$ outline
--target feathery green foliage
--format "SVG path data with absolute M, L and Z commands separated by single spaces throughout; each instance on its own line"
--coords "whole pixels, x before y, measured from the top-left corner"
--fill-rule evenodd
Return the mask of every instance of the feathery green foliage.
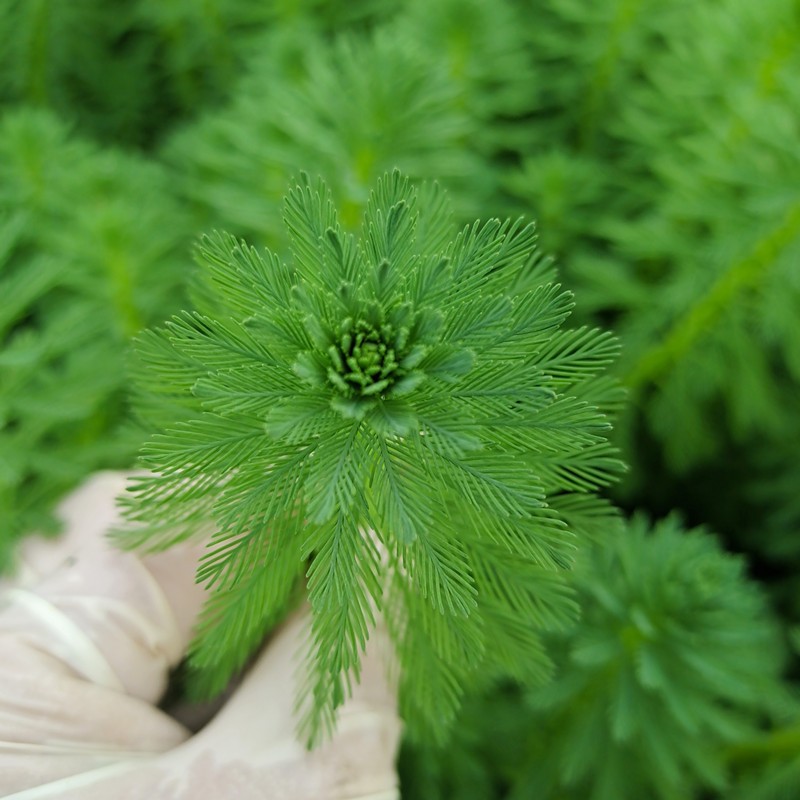
M 455 712 L 465 684 L 496 674 L 537 681 L 550 671 L 538 630 L 565 625 L 574 608 L 564 579 L 577 539 L 558 514 L 559 502 L 570 512 L 570 498 L 607 484 L 620 465 L 606 438 L 609 422 L 592 401 L 598 390 L 591 378 L 616 355 L 616 341 L 599 331 L 560 329 L 572 309 L 572 296 L 551 282 L 552 270 L 536 251 L 533 225 L 495 220 L 466 227 L 454 239 L 445 199 L 435 186 L 416 189 L 396 171 L 383 177 L 371 195 L 358 238 L 341 229 L 329 188 L 305 179 L 287 195 L 284 215 L 293 257 L 286 262 L 220 233 L 204 239 L 198 254 L 205 280 L 198 310 L 175 317 L 165 328 L 141 337 L 138 350 L 147 391 L 184 395 L 175 421 L 153 437 L 145 450 L 144 463 L 154 474 L 135 479 L 129 517 L 145 524 L 122 535 L 126 544 L 161 547 L 192 533 L 207 514 L 216 530 L 197 577 L 214 590 L 193 648 L 211 686 L 218 687 L 244 660 L 295 579 L 305 572 L 313 615 L 310 689 L 314 699 L 307 727 L 312 740 L 328 729 L 359 670 L 359 660 L 378 610 L 383 610 L 402 665 L 401 703 L 411 729 L 440 736 Z
M 432 15 L 430 4 L 422 0 L 413 0 L 404 4 L 403 10 L 394 21 L 395 35 L 417 42 L 424 48 L 426 58 L 442 65 L 457 94 L 459 104 L 474 122 L 472 134 L 477 150 L 486 155 L 495 155 L 513 145 L 519 146 L 513 135 L 520 130 L 510 123 L 514 118 L 529 111 L 531 94 L 536 91 L 533 85 L 532 57 L 526 46 L 526 28 L 524 16 L 509 3 L 488 4 L 479 0 L 439 0 Z
M 291 243 L 282 222 L 282 196 L 291 176 L 303 171 L 325 176 L 336 202 L 343 231 L 357 232 L 376 179 L 397 166 L 416 181 L 436 180 L 449 189 L 458 225 L 491 216 L 536 219 L 541 249 L 558 257 L 564 282 L 577 293 L 576 331 L 560 333 L 537 351 L 538 368 L 607 415 L 624 409 L 613 434 L 632 467 L 613 494 L 627 507 L 660 517 L 677 507 L 692 524 L 709 523 L 729 549 L 746 554 L 789 631 L 800 625 L 800 512 L 797 246 L 798 6 L 794 0 L 547 0 L 438 0 L 322 2 L 315 0 L 187 0 L 75 1 L 9 0 L 0 5 L 0 494 L 0 554 L 25 530 L 53 524 L 48 511 L 64 490 L 97 466 L 128 466 L 139 434 L 131 424 L 123 362 L 129 334 L 187 305 L 179 282 L 188 236 L 217 227 L 284 254 Z M 468 580 L 481 593 L 480 624 L 435 646 L 469 654 L 497 627 L 496 662 L 459 670 L 443 690 L 437 650 L 426 645 L 441 616 L 412 591 L 391 605 L 409 584 L 392 580 L 382 608 L 418 666 L 402 674 L 405 714 L 422 702 L 447 717 L 462 686 L 469 697 L 446 752 L 427 748 L 405 763 L 404 796 L 506 797 L 526 757 L 541 766 L 552 756 L 545 732 L 577 724 L 583 706 L 563 701 L 552 724 L 530 714 L 514 681 L 486 688 L 496 678 L 532 683 L 549 670 L 541 643 L 519 626 L 528 616 L 537 630 L 559 608 L 573 573 L 532 568 L 524 577 L 550 600 L 532 606 L 516 591 L 514 617 L 505 613 L 482 588 L 518 575 L 512 553 L 494 548 L 480 559 L 470 550 Z M 224 680 L 213 652 L 255 647 L 284 606 L 303 594 L 304 550 L 285 546 L 273 573 L 244 573 L 234 588 L 217 592 L 206 613 L 207 647 L 193 654 L 210 690 Z M 202 336 L 179 359 L 169 338 L 148 335 L 138 375 L 137 422 L 152 430 L 195 425 L 211 371 L 225 369 L 232 355 L 220 349 L 208 369 L 194 357 Z M 794 796 L 800 755 L 796 709 L 788 708 L 763 731 L 730 745 L 727 789 L 702 794 L 745 800 Z M 614 509 L 590 492 L 547 492 L 546 503 L 582 545 L 611 537 Z M 561 375 L 557 366 L 567 351 L 593 358 L 594 326 L 613 328 L 621 337 L 622 357 L 610 367 L 629 387 L 627 405 L 611 378 Z M 162 544 L 214 519 L 213 473 L 161 520 Z M 570 468 L 545 455 L 535 464 L 543 483 L 591 487 L 598 453 L 576 441 Z M 235 309 L 208 280 L 194 289 L 197 310 L 230 336 L 241 336 Z M 704 708 L 714 689 L 700 673 L 686 676 L 678 691 Z M 245 436 L 219 450 L 220 458 L 248 458 L 255 441 Z M 674 729 L 671 709 L 654 704 L 647 725 Z M 450 509 L 449 524 L 468 530 L 487 519 Z M 343 577 L 366 586 L 375 567 L 368 560 Z M 560 658 L 558 683 L 590 670 Z M 322 550 L 322 540 L 304 527 L 296 532 L 305 549 Z M 259 409 L 258 389 L 244 382 L 237 400 Z M 192 444 L 200 459 L 216 445 L 206 429 Z M 581 796 L 582 784 L 552 790 L 550 797 Z M 329 649 L 343 621 L 330 617 L 326 642 Z M 786 685 L 796 686 L 798 654 L 794 649 Z M 404 627 L 410 608 L 421 619 L 417 631 Z M 128 158 L 118 147 L 140 147 L 147 155 Z
M 0 7 L 0 107 L 19 104 L 52 110 L 87 133 L 100 138 L 129 143 L 138 142 L 146 122 L 149 99 L 154 86 L 148 71 L 149 50 L 146 43 L 130 35 L 133 25 L 135 3 L 118 4 L 114 14 L 108 13 L 108 5 L 100 0 L 7 0 Z
M 140 440 L 118 432 L 124 404 L 124 361 L 129 337 L 175 308 L 175 294 L 183 269 L 176 255 L 187 245 L 182 216 L 169 196 L 164 171 L 133 157 L 98 150 L 69 134 L 65 126 L 44 111 L 23 111 L 5 116 L 0 125 L 0 371 L 0 564 L 6 559 L 11 543 L 25 530 L 53 527 L 48 513 L 52 502 L 94 468 L 129 464 Z M 176 227 L 164 228 L 158 223 L 166 216 Z
M 650 532 L 643 518 L 635 518 L 624 532 L 585 552 L 574 573 L 582 615 L 579 626 L 565 638 L 563 655 L 556 659 L 561 673 L 546 690 L 531 694 L 531 700 L 543 723 L 541 752 L 515 795 L 521 797 L 537 796 L 534 787 L 572 787 L 576 797 L 610 800 L 648 796 L 671 798 L 691 796 L 703 785 L 721 790 L 725 786 L 724 747 L 751 735 L 758 716 L 783 700 L 778 678 L 782 662 L 776 628 L 770 620 L 759 592 L 745 581 L 741 559 L 722 553 L 713 538 L 699 530 L 684 532 L 674 519 L 664 520 Z
M 624 382 L 634 390 L 627 445 L 636 466 L 642 426 L 661 449 L 668 469 L 675 474 L 708 464 L 734 446 L 777 451 L 796 415 L 800 334 L 796 321 L 800 309 L 798 179 L 800 160 L 790 143 L 798 125 L 798 9 L 791 0 L 772 0 L 757 7 L 743 0 L 712 3 L 607 1 L 586 9 L 582 4 L 559 0 L 529 30 L 539 58 L 534 70 L 548 93 L 531 107 L 543 120 L 523 152 L 524 172 L 510 177 L 509 186 L 540 219 L 547 244 L 564 256 L 566 275 L 582 297 L 582 307 L 611 320 L 626 342 L 619 368 Z M 564 145 L 553 146 L 547 138 L 557 136 Z M 643 472 L 632 470 L 634 484 Z
M 278 249 L 287 245 L 279 210 L 288 181 L 301 170 L 324 176 L 339 200 L 341 224 L 349 231 L 358 227 L 373 184 L 383 173 L 397 167 L 415 179 L 436 178 L 451 187 L 464 186 L 481 174 L 479 161 L 466 147 L 474 127 L 461 106 L 458 86 L 411 37 L 392 27 L 380 30 L 366 39 L 342 35 L 330 44 L 317 37 L 313 47 L 306 46 L 297 63 L 282 64 L 269 49 L 252 61 L 235 103 L 170 140 L 165 155 L 176 171 L 181 189 L 197 209 L 202 226 L 223 225 L 236 234 Z M 469 191 L 457 195 L 469 199 Z
M 227 99 L 250 55 L 283 39 L 290 52 L 299 52 L 309 37 L 323 36 L 347 26 L 367 26 L 393 9 L 393 2 L 325 3 L 319 1 L 254 3 L 249 0 L 166 0 L 134 0 L 111 7 L 103 0 L 6 0 L 0 8 L 0 107 L 20 104 L 53 110 L 92 138 L 131 146 L 151 146 L 176 125 Z
M 788 702 L 779 678 L 782 657 L 777 628 L 758 589 L 745 577 L 742 559 L 722 552 L 716 539 L 700 529 L 685 531 L 675 518 L 667 518 L 651 528 L 641 516 L 581 551 L 573 575 L 582 617 L 575 626 L 548 636 L 557 669 L 553 682 L 527 693 L 528 715 L 518 712 L 523 693 L 509 687 L 467 701 L 459 732 L 444 752 L 406 752 L 404 797 L 433 799 L 446 797 L 567 798 L 578 800 L 617 800 L 655 798 L 690 800 L 711 789 L 728 796 L 730 768 L 736 750 L 759 738 L 759 723 Z M 483 728 L 464 721 L 471 715 L 494 718 Z M 466 775 L 472 787 L 482 787 L 475 795 L 459 788 Z

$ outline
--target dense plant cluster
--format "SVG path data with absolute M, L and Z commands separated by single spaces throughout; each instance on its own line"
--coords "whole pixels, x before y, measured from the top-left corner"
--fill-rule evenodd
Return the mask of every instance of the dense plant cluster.
M 190 241 L 188 222 L 170 191 L 164 168 L 136 154 L 98 148 L 71 135 L 68 126 L 46 110 L 6 112 L 0 122 L 0 426 L 0 564 L 6 559 L 11 542 L 24 530 L 51 527 L 47 512 L 59 495 L 94 468 L 128 465 L 142 438 L 133 429 L 125 430 L 127 383 L 123 365 L 129 339 L 145 325 L 158 320 L 181 304 L 185 251 Z
M 284 223 L 283 198 L 304 172 L 326 180 L 342 241 L 360 230 L 378 179 L 398 167 L 423 192 L 437 180 L 451 199 L 454 233 L 478 219 L 536 219 L 539 253 L 555 256 L 559 279 L 575 295 L 574 326 L 550 355 L 580 352 L 594 327 L 616 331 L 622 355 L 606 368 L 628 389 L 624 405 L 609 378 L 587 378 L 580 392 L 564 378 L 556 390 L 616 417 L 613 436 L 629 471 L 605 493 L 629 516 L 638 509 L 656 520 L 675 510 L 690 528 L 705 524 L 720 537 L 684 529 L 677 521 L 617 523 L 602 500 L 583 493 L 544 492 L 575 538 L 577 565 L 540 589 L 581 607 L 581 619 L 559 616 L 559 632 L 531 613 L 518 641 L 543 642 L 538 661 L 458 682 L 464 701 L 445 752 L 423 743 L 405 747 L 402 763 L 405 797 L 587 797 L 592 785 L 599 797 L 790 797 L 800 783 L 800 717 L 794 699 L 800 613 L 800 413 L 800 155 L 795 143 L 800 127 L 800 10 L 794 0 L 597 0 L 461 0 L 252 3 L 240 0 L 104 3 L 99 0 L 10 0 L 0 12 L 0 205 L 0 563 L 23 531 L 55 527 L 49 513 L 58 497 L 94 468 L 131 465 L 140 442 L 172 421 L 191 427 L 200 402 L 222 404 L 214 358 L 175 362 L 175 341 L 203 335 L 198 316 L 186 313 L 166 325 L 173 340 L 149 334 L 140 341 L 138 411 L 130 411 L 129 342 L 139 331 L 189 307 L 215 323 L 214 334 L 254 336 L 246 309 L 232 309 L 217 278 L 226 263 L 240 270 L 298 260 L 297 241 Z M 346 407 L 372 414 L 369 385 L 413 385 L 416 367 L 396 355 L 399 320 L 356 320 L 335 329 L 328 382 Z M 211 503 L 166 520 L 162 543 L 214 510 Z M 215 229 L 231 233 L 206 241 L 199 279 L 187 256 L 193 241 Z M 275 609 L 291 589 L 277 582 L 262 602 Z M 307 344 L 306 385 L 313 392 L 316 345 Z M 423 231 L 433 198 L 419 195 L 418 237 Z M 537 281 L 554 281 L 549 263 L 539 255 Z M 422 691 L 408 670 L 406 697 Z M 320 545 L 308 544 L 301 557 L 320 555 Z M 644 723 L 631 708 L 648 707 Z
M 729 745 L 739 743 L 738 758 L 761 744 L 757 723 L 760 715 L 774 713 L 786 700 L 779 678 L 782 659 L 777 627 L 766 620 L 763 594 L 747 580 L 741 558 L 723 551 L 712 535 L 700 529 L 686 531 L 675 518 L 668 518 L 652 526 L 639 515 L 581 551 L 573 573 L 581 620 L 572 628 L 549 635 L 549 645 L 556 662 L 555 678 L 546 685 L 526 692 L 508 685 L 494 695 L 476 696 L 462 714 L 466 723 L 446 751 L 415 754 L 414 787 L 420 797 L 489 797 L 504 785 L 503 796 L 516 799 L 545 797 L 604 800 L 648 797 L 680 798 L 693 796 L 700 786 L 724 794 L 736 762 Z M 486 718 L 491 737 L 476 737 L 469 721 L 472 715 Z
M 439 189 L 417 191 L 398 171 L 384 177 L 370 196 L 359 237 L 344 233 L 326 184 L 300 183 L 286 197 L 284 214 L 292 255 L 285 263 L 222 234 L 204 240 L 199 253 L 208 303 L 143 336 L 137 347 L 146 408 L 158 411 L 160 397 L 179 395 L 184 405 L 146 445 L 144 461 L 153 474 L 136 479 L 129 517 L 139 523 L 123 540 L 153 548 L 184 539 L 210 515 L 217 528 L 198 575 L 214 588 L 195 643 L 193 663 L 204 670 L 203 680 L 221 688 L 263 635 L 264 626 L 304 571 L 313 612 L 311 690 L 315 699 L 308 731 L 313 738 L 330 726 L 333 710 L 345 700 L 377 611 L 384 611 L 402 669 L 401 702 L 409 731 L 422 728 L 441 738 L 456 710 L 464 685 L 499 674 L 536 682 L 550 671 L 537 631 L 564 624 L 575 608 L 563 580 L 578 541 L 570 523 L 576 504 L 587 517 L 607 518 L 607 507 L 586 493 L 608 483 L 620 465 L 605 436 L 609 425 L 599 406 L 613 388 L 596 376 L 617 352 L 615 339 L 595 329 L 559 330 L 573 307 L 571 295 L 550 281 L 552 268 L 536 251 L 533 225 L 494 221 L 465 227 L 457 236 Z

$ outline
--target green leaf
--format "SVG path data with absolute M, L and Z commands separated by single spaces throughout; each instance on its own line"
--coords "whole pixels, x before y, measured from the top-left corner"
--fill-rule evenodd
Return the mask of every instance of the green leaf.
M 568 385 L 585 379 L 592 376 L 615 360 L 619 353 L 619 342 L 613 334 L 586 327 L 556 332 L 545 345 L 539 349 L 536 360 L 538 368 L 554 382 Z
M 418 425 L 418 421 L 412 406 L 393 397 L 388 399 L 382 399 L 373 406 L 367 417 L 368 422 L 379 435 L 386 437 L 399 437 L 409 435 Z
M 474 362 L 473 354 L 467 349 L 445 345 L 439 345 L 429 349 L 418 365 L 420 370 L 428 376 L 433 377 L 446 383 L 457 383 L 461 377 L 468 373 L 472 367 Z
M 502 517 L 525 517 L 543 505 L 544 494 L 533 473 L 522 464 L 516 455 L 484 450 L 464 452 L 459 458 L 453 458 L 441 453 L 436 453 L 435 468 L 440 481 L 454 489 L 462 501 L 473 506 L 475 510 Z
M 304 388 L 292 372 L 287 372 L 284 368 L 257 364 L 222 370 L 198 379 L 192 389 L 195 396 L 201 400 L 204 409 L 223 415 L 252 415 L 257 418 L 261 414 L 271 405 L 291 398 L 297 403 L 305 394 Z
M 306 689 L 315 702 L 305 710 L 302 729 L 311 744 L 330 734 L 336 709 L 351 695 L 353 681 L 357 682 L 360 674 L 360 660 L 381 605 L 383 589 L 379 554 L 373 542 L 359 528 L 352 514 L 338 513 L 326 525 L 311 530 L 304 545 L 304 551 L 315 554 L 307 574 L 309 598 L 312 607 L 311 646 L 308 656 L 308 681 Z
M 620 474 L 624 469 L 624 465 L 619 458 L 616 448 L 606 442 L 599 442 L 582 449 L 577 449 L 571 453 L 531 455 L 524 459 L 548 491 L 561 490 L 581 492 L 592 491 L 611 482 L 615 473 Z
M 245 318 L 277 308 L 285 309 L 288 302 L 288 291 L 293 281 L 292 271 L 276 255 L 266 250 L 263 255 L 254 248 L 226 233 L 215 232 L 210 235 L 203 236 L 195 253 L 196 260 L 204 272 L 204 276 L 212 283 L 214 295 L 223 300 L 232 313 Z
M 481 224 L 477 222 L 463 230 L 445 253 L 451 264 L 453 285 L 452 289 L 458 299 L 473 297 L 479 292 L 494 293 L 499 285 L 502 293 L 515 293 L 524 270 L 534 257 L 536 245 L 535 229 L 532 224 L 524 224 L 522 220 L 501 222 L 495 219 Z M 528 287 L 520 286 L 522 290 Z
M 340 283 L 349 279 L 346 267 L 347 262 L 342 258 L 338 258 L 339 252 L 344 252 L 335 210 L 329 188 L 320 178 L 312 185 L 308 175 L 302 174 L 299 182 L 287 195 L 284 206 L 284 219 L 290 239 L 294 264 L 299 278 L 313 285 L 319 282 L 329 290 L 335 291 Z M 322 269 L 323 264 L 329 266 L 327 270 Z M 334 237 L 329 234 L 329 230 L 333 231 Z
M 396 576 L 387 601 L 386 619 L 392 638 L 398 643 L 402 663 L 413 664 L 415 669 L 402 672 L 400 679 L 400 712 L 409 722 L 407 733 L 410 737 L 430 741 L 444 741 L 455 716 L 468 677 L 480 662 L 484 653 L 484 632 L 481 618 L 475 611 L 467 616 L 444 615 L 415 593 L 408 591 Z
M 409 543 L 424 532 L 430 524 L 432 508 L 432 487 L 427 473 L 417 457 L 418 449 L 415 438 L 404 441 L 396 441 L 389 439 L 380 439 L 373 445 L 377 460 L 370 482 L 370 494 L 376 516 L 376 528 L 404 543 Z
M 532 291 L 514 299 L 511 318 L 505 329 L 478 351 L 482 357 L 488 354 L 495 358 L 514 357 L 519 358 L 521 353 L 535 353 L 540 345 L 549 339 L 555 329 L 563 323 L 571 312 L 574 304 L 572 296 L 569 292 L 564 292 L 557 283 L 538 287 Z
M 190 674 L 189 691 L 193 696 L 212 697 L 225 689 L 233 673 L 242 668 L 254 650 L 285 611 L 292 589 L 302 572 L 299 538 L 283 537 L 279 545 L 265 538 L 260 543 L 268 545 L 266 551 L 254 555 L 248 566 L 248 572 L 240 577 L 236 583 L 214 591 L 204 606 L 197 623 L 194 637 L 189 652 Z
M 306 507 L 311 521 L 321 524 L 327 522 L 333 514 L 356 513 L 353 507 L 356 496 L 363 493 L 366 479 L 363 466 L 368 456 L 364 448 L 361 420 L 339 425 L 337 430 L 316 442 L 312 453 L 310 471 L 305 485 Z
M 319 355 L 308 351 L 302 351 L 298 356 L 292 366 L 294 373 L 305 383 L 313 389 L 319 389 L 324 386 L 327 376 L 327 365 Z
M 220 485 L 214 508 L 214 515 L 218 526 L 202 559 L 197 572 L 198 581 L 220 590 L 236 584 L 252 567 L 253 562 L 271 546 L 281 547 L 283 542 L 300 536 L 304 521 L 304 510 L 299 493 L 303 474 L 308 468 L 310 447 L 298 447 L 292 450 L 274 454 L 272 463 L 265 469 L 241 468 L 240 479 L 235 486 Z
M 172 345 L 179 353 L 202 363 L 207 370 L 230 368 L 238 363 L 244 365 L 248 363 L 274 365 L 275 359 L 260 339 L 256 337 L 239 323 L 214 319 L 196 313 L 184 312 L 168 321 L 165 327 Z
M 415 242 L 416 216 L 415 209 L 415 193 L 408 180 L 396 170 L 378 181 L 377 189 L 371 193 L 366 212 L 363 230 L 363 239 L 366 255 L 375 269 L 371 271 L 374 280 L 370 287 L 374 296 L 384 301 L 391 297 L 403 277 L 413 266 L 416 256 L 412 255 Z
M 471 343 L 484 343 L 487 339 L 491 340 L 503 333 L 512 320 L 512 300 L 505 295 L 493 296 L 482 295 L 460 303 L 446 321 L 443 340 L 469 347 Z
M 323 393 L 301 395 L 272 403 L 265 420 L 265 432 L 274 439 L 290 443 L 299 443 L 306 442 L 324 435 L 333 435 L 341 426 L 340 417 L 331 412 L 328 395 Z
M 469 616 L 477 608 L 476 590 L 467 553 L 457 539 L 450 536 L 451 531 L 431 524 L 426 531 L 420 532 L 410 544 L 402 549 L 400 556 L 413 585 L 423 598 L 441 613 L 456 616 Z

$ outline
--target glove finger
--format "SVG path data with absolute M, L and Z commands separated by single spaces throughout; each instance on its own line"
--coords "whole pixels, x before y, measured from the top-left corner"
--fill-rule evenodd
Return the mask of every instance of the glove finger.
M 113 549 L 103 535 L 119 521 L 114 500 L 125 482 L 122 475 L 105 474 L 89 481 L 62 505 L 67 525 L 63 541 L 54 546 L 33 542 L 24 554 L 27 579 L 7 584 L 0 597 L 0 794 L 140 754 L 147 755 L 172 748 L 188 736 L 184 728 L 152 705 L 163 693 L 170 669 L 181 658 L 205 593 L 194 582 L 194 573 L 202 544 L 193 543 L 142 559 Z
M 170 752 L 141 763 L 133 762 L 87 773 L 14 795 L 7 800 L 103 800 L 107 798 L 167 800 L 216 800 L 221 797 L 235 797 L 241 800 L 396 800 L 399 796 L 394 764 L 401 730 L 395 707 L 394 692 L 387 681 L 385 663 L 388 646 L 382 629 L 374 633 L 363 661 L 362 680 L 342 710 L 335 736 L 310 753 L 297 736 L 294 703 L 303 672 L 302 650 L 308 631 L 308 614 L 297 614 L 285 625 L 262 654 L 238 691 L 213 721 L 195 737 Z
M 86 543 L 101 539 L 119 517 L 113 503 L 97 503 L 97 497 L 113 498 L 124 490 L 126 475 L 120 472 L 104 471 L 91 476 L 60 503 L 54 513 L 63 525 L 61 534 L 55 537 L 32 533 L 21 540 L 15 552 L 11 571 L 0 579 L 0 590 L 12 586 L 33 586 L 54 571 Z M 87 508 L 92 509 L 87 516 Z

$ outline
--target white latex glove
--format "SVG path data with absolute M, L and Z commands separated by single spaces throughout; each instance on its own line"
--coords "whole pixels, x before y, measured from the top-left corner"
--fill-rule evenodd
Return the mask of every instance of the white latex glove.
M 182 546 L 145 558 L 112 549 L 103 536 L 118 520 L 114 499 L 123 489 L 126 476 L 102 472 L 65 500 L 60 512 L 67 526 L 63 537 L 55 542 L 29 538 L 21 549 L 18 574 L 0 583 L 0 796 L 20 800 L 184 800 L 395 800 L 398 796 L 394 764 L 400 731 L 392 690 L 387 686 L 381 650 L 387 645 L 382 631 L 376 631 L 364 660 L 362 682 L 342 711 L 337 733 L 331 742 L 309 753 L 298 739 L 293 711 L 301 662 L 298 652 L 307 628 L 307 616 L 298 613 L 276 634 L 243 683 L 214 719 L 195 736 L 155 705 L 165 689 L 169 669 L 182 658 L 204 595 L 193 579 L 201 545 Z

